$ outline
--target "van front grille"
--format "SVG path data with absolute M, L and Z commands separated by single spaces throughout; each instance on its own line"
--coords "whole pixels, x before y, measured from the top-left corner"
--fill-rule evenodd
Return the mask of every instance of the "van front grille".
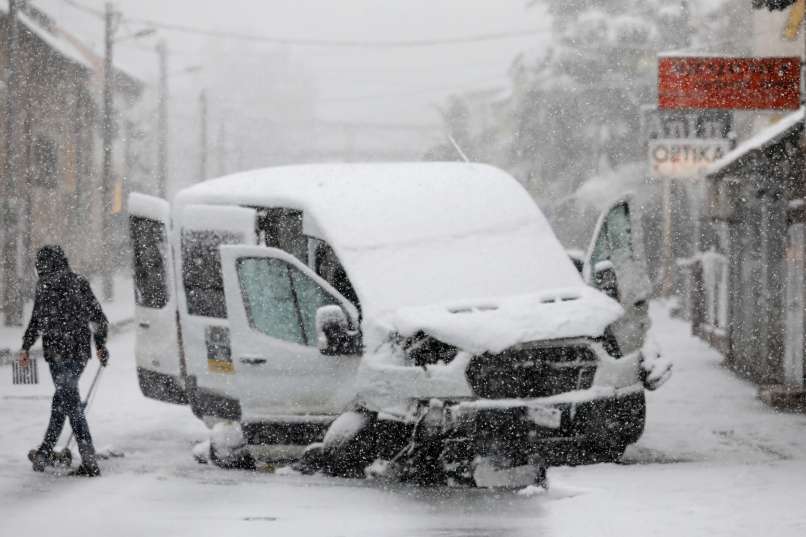
M 466 371 L 467 379 L 476 396 L 488 399 L 531 398 L 550 396 L 570 391 L 591 388 L 597 364 L 597 357 L 591 349 L 583 345 L 569 345 L 567 346 L 537 346 L 529 348 L 511 349 L 499 354 L 486 353 L 473 357 Z

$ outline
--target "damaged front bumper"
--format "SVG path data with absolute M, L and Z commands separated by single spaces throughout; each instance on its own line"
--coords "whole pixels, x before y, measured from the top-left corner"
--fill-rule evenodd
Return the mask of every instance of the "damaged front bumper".
M 636 442 L 643 432 L 645 417 L 644 355 L 640 349 L 625 355 L 609 352 L 602 341 L 584 338 L 535 342 L 514 347 L 497 354 L 484 353 L 476 355 L 460 352 L 448 363 L 427 364 L 420 367 L 378 366 L 367 379 L 365 395 L 378 395 L 368 399 L 378 406 L 364 408 L 376 412 L 379 419 L 408 424 L 414 428 L 403 466 L 416 477 L 422 468 L 433 469 L 437 460 L 451 482 L 478 482 L 482 474 L 475 475 L 478 468 L 493 468 L 497 472 L 520 468 L 617 460 L 628 444 Z M 379 404 L 385 399 L 391 402 L 397 398 L 398 404 Z M 490 472 L 482 472 L 489 482 Z
M 447 447 L 447 452 L 456 454 L 456 459 L 472 459 L 479 457 L 503 461 L 502 465 L 518 466 L 537 457 L 551 464 L 569 463 L 576 448 L 589 445 L 625 447 L 638 439 L 643 431 L 645 402 L 643 384 L 638 383 L 619 389 L 598 386 L 542 398 L 530 399 L 450 401 L 435 399 L 420 402 L 418 426 L 420 438 L 440 439 Z

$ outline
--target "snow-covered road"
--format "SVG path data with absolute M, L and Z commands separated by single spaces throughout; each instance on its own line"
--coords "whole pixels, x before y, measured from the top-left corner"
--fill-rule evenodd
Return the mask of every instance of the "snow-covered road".
M 228 471 L 194 463 L 190 448 L 206 436 L 206 430 L 185 408 L 148 401 L 139 394 L 132 357 L 133 335 L 127 332 L 111 340 L 112 361 L 89 416 L 97 447 L 111 446 L 126 453 L 124 458 L 102 461 L 103 478 L 90 480 L 34 474 L 24 454 L 40 441 L 48 416 L 50 380 L 36 387 L 11 386 L 9 367 L 0 368 L 0 535 L 41 536 L 241 535 L 322 536 L 432 535 L 437 536 L 712 536 L 806 536 L 806 415 L 777 414 L 756 399 L 756 389 L 719 366 L 719 355 L 688 335 L 688 325 L 668 318 L 663 307 L 653 306 L 656 337 L 675 363 L 675 377 L 658 392 L 649 394 L 648 429 L 640 442 L 628 450 L 623 464 L 550 469 L 552 488 L 548 494 L 531 496 L 481 490 L 425 489 L 367 481 Z M 83 380 L 85 390 L 96 367 L 94 362 Z

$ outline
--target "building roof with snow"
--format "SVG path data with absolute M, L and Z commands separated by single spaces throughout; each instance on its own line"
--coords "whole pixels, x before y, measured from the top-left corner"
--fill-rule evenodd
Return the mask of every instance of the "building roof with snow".
M 802 127 L 804 115 L 804 107 L 788 115 L 776 123 L 758 133 L 740 144 L 733 150 L 727 154 L 723 158 L 712 164 L 705 171 L 705 175 L 710 178 L 719 178 L 734 172 L 746 162 L 759 156 L 767 147 L 776 144 Z
M 18 11 L 18 21 L 21 27 L 29 31 L 41 40 L 51 49 L 65 60 L 72 63 L 89 70 L 93 69 L 92 65 L 80 50 L 67 41 L 57 36 L 55 32 L 47 28 L 43 22 L 49 20 L 40 10 L 36 9 L 33 13 L 33 18 L 30 6 L 26 6 Z M 0 0 L 0 13 L 4 19 L 8 15 L 9 9 L 9 4 L 8 0 Z
M 102 75 L 104 66 L 103 57 L 88 46 L 79 38 L 59 26 L 52 18 L 39 8 L 29 4 L 22 4 L 18 12 L 18 21 L 21 30 L 27 30 L 47 47 L 64 60 L 79 67 L 91 73 Z M 114 70 L 115 84 L 118 90 L 138 96 L 143 90 L 143 82 L 129 73 L 116 66 Z M 0 0 L 0 17 L 4 18 L 8 16 L 9 6 L 8 0 Z

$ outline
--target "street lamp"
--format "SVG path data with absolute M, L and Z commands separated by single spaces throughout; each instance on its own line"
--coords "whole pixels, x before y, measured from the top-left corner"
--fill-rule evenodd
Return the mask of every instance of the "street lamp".
M 195 66 L 190 66 L 182 69 L 168 73 L 168 78 L 173 77 L 184 74 L 190 74 L 199 72 L 203 70 L 203 65 L 193 65 Z
M 119 43 L 124 41 L 146 37 L 156 34 L 157 30 L 153 28 L 145 28 L 147 29 L 140 30 L 131 34 L 119 37 L 114 39 L 114 43 Z

